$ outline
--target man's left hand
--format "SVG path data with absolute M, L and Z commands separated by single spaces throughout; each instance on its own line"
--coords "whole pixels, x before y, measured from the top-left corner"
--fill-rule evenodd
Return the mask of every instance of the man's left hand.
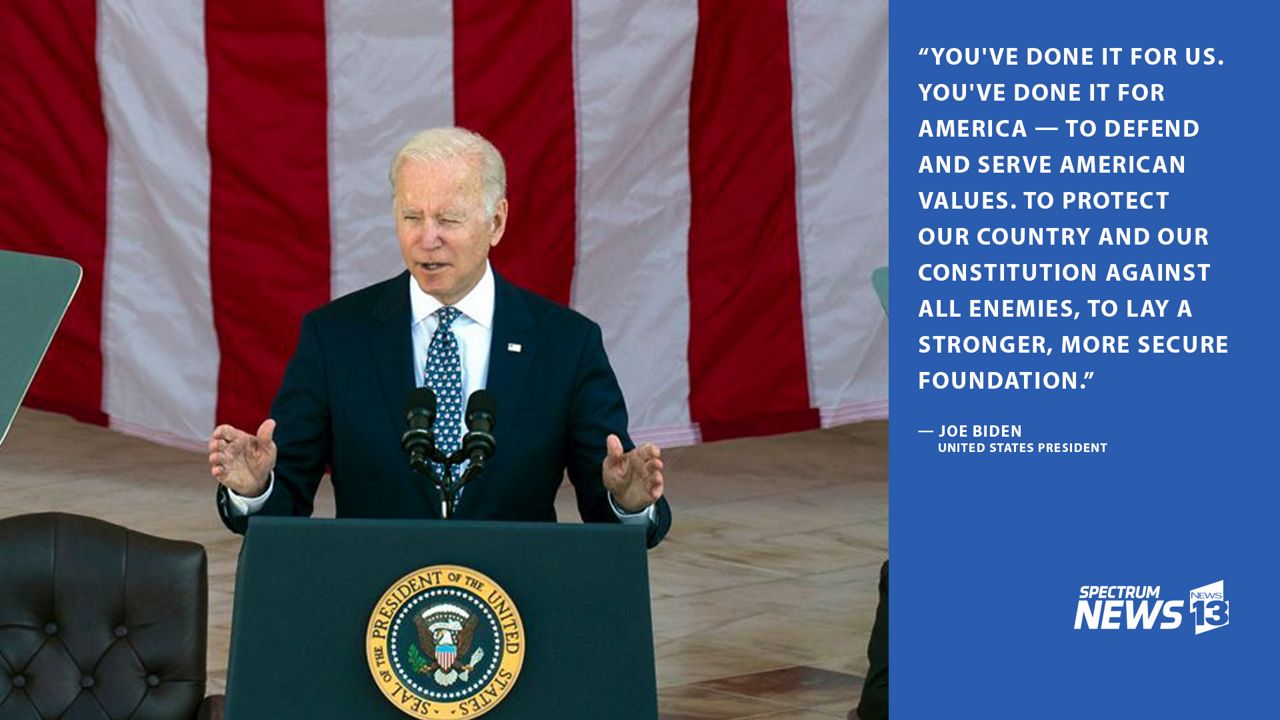
M 603 482 L 618 508 L 628 513 L 640 513 L 662 497 L 664 490 L 664 481 L 662 471 L 664 465 L 660 457 L 660 448 L 650 443 L 639 446 L 629 452 L 624 453 L 622 444 L 617 435 L 610 434 L 606 439 L 607 453 L 602 465 Z

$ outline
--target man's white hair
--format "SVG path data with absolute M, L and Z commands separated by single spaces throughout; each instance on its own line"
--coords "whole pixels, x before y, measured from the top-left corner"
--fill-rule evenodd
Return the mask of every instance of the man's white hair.
M 506 196 L 506 178 L 505 165 L 500 153 L 494 145 L 478 133 L 460 127 L 441 127 L 419 131 L 403 144 L 392 161 L 389 176 L 394 197 L 399 169 L 404 162 L 409 159 L 433 162 L 468 156 L 478 162 L 483 199 L 487 216 L 494 214 L 498 201 Z

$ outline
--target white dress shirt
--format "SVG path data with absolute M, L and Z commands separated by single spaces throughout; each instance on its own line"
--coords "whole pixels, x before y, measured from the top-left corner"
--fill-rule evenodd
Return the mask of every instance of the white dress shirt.
M 459 347 L 464 396 L 469 398 L 475 391 L 486 387 L 496 292 L 494 276 L 491 267 L 486 263 L 485 273 L 475 287 L 454 306 L 460 313 L 451 326 Z M 416 373 L 416 385 L 421 388 L 425 383 L 425 372 L 430 342 L 438 326 L 439 318 L 435 313 L 443 306 L 439 301 L 422 290 L 413 277 L 409 276 L 408 280 L 411 311 L 411 331 Z M 273 473 L 265 492 L 257 497 L 245 498 L 228 489 L 229 506 L 233 515 L 240 516 L 254 514 L 265 504 L 274 487 Z M 610 505 L 620 521 L 626 524 L 646 524 L 657 521 L 653 505 L 638 513 L 626 513 L 615 504 L 610 493 Z M 461 438 L 467 431 L 464 417 L 460 419 Z M 459 471 L 465 469 L 465 465 L 459 466 Z
M 463 398 L 469 398 L 476 391 L 487 387 L 487 378 L 492 332 L 495 298 L 495 281 L 491 268 L 486 264 L 485 273 L 475 287 L 454 306 L 460 313 L 450 326 L 457 340 L 462 374 Z M 439 324 L 439 317 L 435 314 L 443 305 L 435 298 L 423 291 L 410 275 L 409 282 L 409 293 L 411 309 L 411 330 L 416 372 L 415 382 L 418 387 L 424 387 L 430 342 Z M 465 418 L 460 418 L 460 438 L 466 434 Z

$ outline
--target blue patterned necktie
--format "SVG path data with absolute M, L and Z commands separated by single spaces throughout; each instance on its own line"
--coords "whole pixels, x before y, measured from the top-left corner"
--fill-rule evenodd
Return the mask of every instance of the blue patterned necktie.
M 434 428 L 437 445 L 440 451 L 447 456 L 459 448 L 461 436 L 462 390 L 461 363 L 458 342 L 450 327 L 460 313 L 455 307 L 445 306 L 437 310 L 438 326 L 430 343 L 425 371 L 425 384 L 433 390 L 437 397 L 437 416 Z M 443 479 L 452 481 L 454 477 L 445 478 L 441 464 L 434 464 L 437 474 Z

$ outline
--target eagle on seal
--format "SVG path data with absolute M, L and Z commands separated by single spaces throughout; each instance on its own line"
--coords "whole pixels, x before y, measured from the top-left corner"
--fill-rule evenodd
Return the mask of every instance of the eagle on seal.
M 430 608 L 415 616 L 414 622 L 422 648 L 434 650 L 426 666 L 416 669 L 423 674 L 435 674 L 438 681 L 448 686 L 460 675 L 464 681 L 483 653 L 478 651 L 468 663 L 459 661 L 470 651 L 475 631 L 478 625 L 478 619 L 464 609 L 450 604 L 442 604 Z

